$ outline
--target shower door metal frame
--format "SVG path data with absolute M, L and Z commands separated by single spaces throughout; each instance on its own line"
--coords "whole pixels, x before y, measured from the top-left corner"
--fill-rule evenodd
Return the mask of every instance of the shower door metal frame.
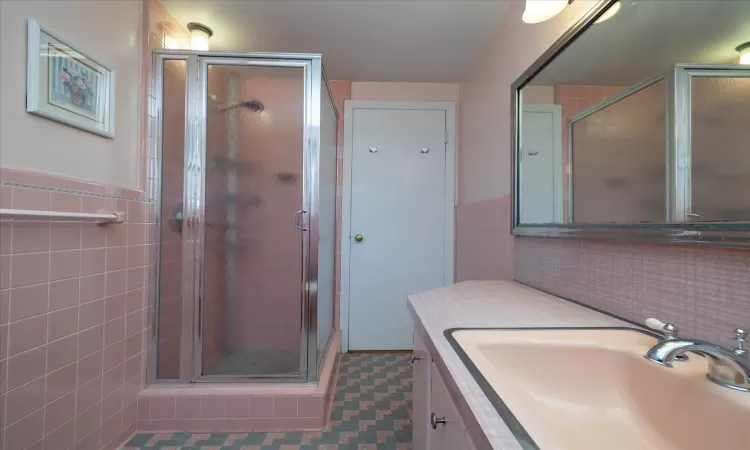
M 179 379 L 157 379 L 159 298 L 158 288 L 150 300 L 152 306 L 150 352 L 147 383 L 162 385 L 182 385 L 200 382 L 315 382 L 317 378 L 317 264 L 318 242 L 317 229 L 309 224 L 317 223 L 318 202 L 314 194 L 319 170 L 321 97 L 322 68 L 321 55 L 315 54 L 208 52 L 181 50 L 154 50 L 156 108 L 158 117 L 156 132 L 157 149 L 156 156 L 157 167 L 153 190 L 156 201 L 157 230 L 161 230 L 162 150 L 163 124 L 163 65 L 166 60 L 186 60 L 186 103 L 182 246 L 183 250 L 182 285 L 182 320 Z M 306 212 L 308 225 L 301 231 L 302 259 L 300 303 L 301 310 L 300 371 L 298 376 L 276 375 L 202 375 L 204 289 L 205 207 L 206 128 L 208 93 L 208 65 L 227 65 L 251 67 L 279 67 L 302 68 L 304 72 L 302 167 L 302 210 Z M 160 245 L 155 276 L 157 288 L 160 283 Z

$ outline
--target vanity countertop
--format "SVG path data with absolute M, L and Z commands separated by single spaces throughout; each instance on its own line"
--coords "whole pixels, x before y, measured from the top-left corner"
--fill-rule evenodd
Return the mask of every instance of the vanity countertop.
M 508 450 L 520 450 L 521 446 L 443 334 L 446 329 L 468 327 L 525 328 L 550 327 L 633 327 L 633 325 L 576 304 L 512 281 L 468 281 L 409 296 L 408 303 L 412 314 L 421 326 L 437 354 L 431 355 L 435 359 L 440 359 L 449 372 L 450 378 L 468 406 L 482 432 L 493 449 Z

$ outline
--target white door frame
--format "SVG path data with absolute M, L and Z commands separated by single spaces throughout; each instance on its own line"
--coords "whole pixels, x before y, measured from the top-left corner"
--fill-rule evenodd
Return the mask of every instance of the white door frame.
M 553 184 L 554 194 L 554 217 L 558 224 L 563 222 L 563 178 L 565 175 L 565 167 L 563 167 L 562 130 L 562 106 L 555 104 L 527 104 L 522 106 L 522 112 L 533 112 L 548 113 L 552 114 L 553 120 L 553 167 L 555 167 Z
M 345 113 L 344 120 L 343 183 L 341 237 L 340 246 L 341 250 L 340 325 L 342 334 L 341 351 L 346 353 L 349 349 L 350 276 L 350 258 L 351 240 L 350 231 L 351 221 L 353 121 L 353 113 L 355 109 L 427 110 L 443 110 L 446 114 L 446 125 L 447 133 L 445 174 L 446 180 L 445 205 L 445 262 L 443 276 L 445 285 L 454 283 L 454 224 L 455 190 L 456 126 L 456 104 L 452 102 L 426 102 L 376 101 L 346 100 L 344 104 Z

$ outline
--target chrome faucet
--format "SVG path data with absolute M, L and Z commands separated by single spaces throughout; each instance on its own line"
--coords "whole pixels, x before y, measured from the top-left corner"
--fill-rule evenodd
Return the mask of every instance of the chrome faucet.
M 663 338 L 645 354 L 645 358 L 662 366 L 671 367 L 673 361 L 688 351 L 703 355 L 708 359 L 709 367 L 707 378 L 713 382 L 725 387 L 750 393 L 750 362 L 744 345 L 747 340 L 747 332 L 739 328 L 734 330 L 737 347 L 734 351 L 709 342 L 693 339 L 678 338 L 678 330 L 672 323 L 661 324 L 661 329 L 664 334 Z

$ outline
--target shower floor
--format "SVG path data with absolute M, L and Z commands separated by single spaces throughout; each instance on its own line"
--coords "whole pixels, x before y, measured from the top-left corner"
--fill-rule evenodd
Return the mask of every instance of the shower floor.
M 204 375 L 237 375 L 242 376 L 281 375 L 294 375 L 299 374 L 300 366 L 300 354 L 298 350 L 258 349 L 239 349 L 226 355 L 209 366 L 204 367 Z

